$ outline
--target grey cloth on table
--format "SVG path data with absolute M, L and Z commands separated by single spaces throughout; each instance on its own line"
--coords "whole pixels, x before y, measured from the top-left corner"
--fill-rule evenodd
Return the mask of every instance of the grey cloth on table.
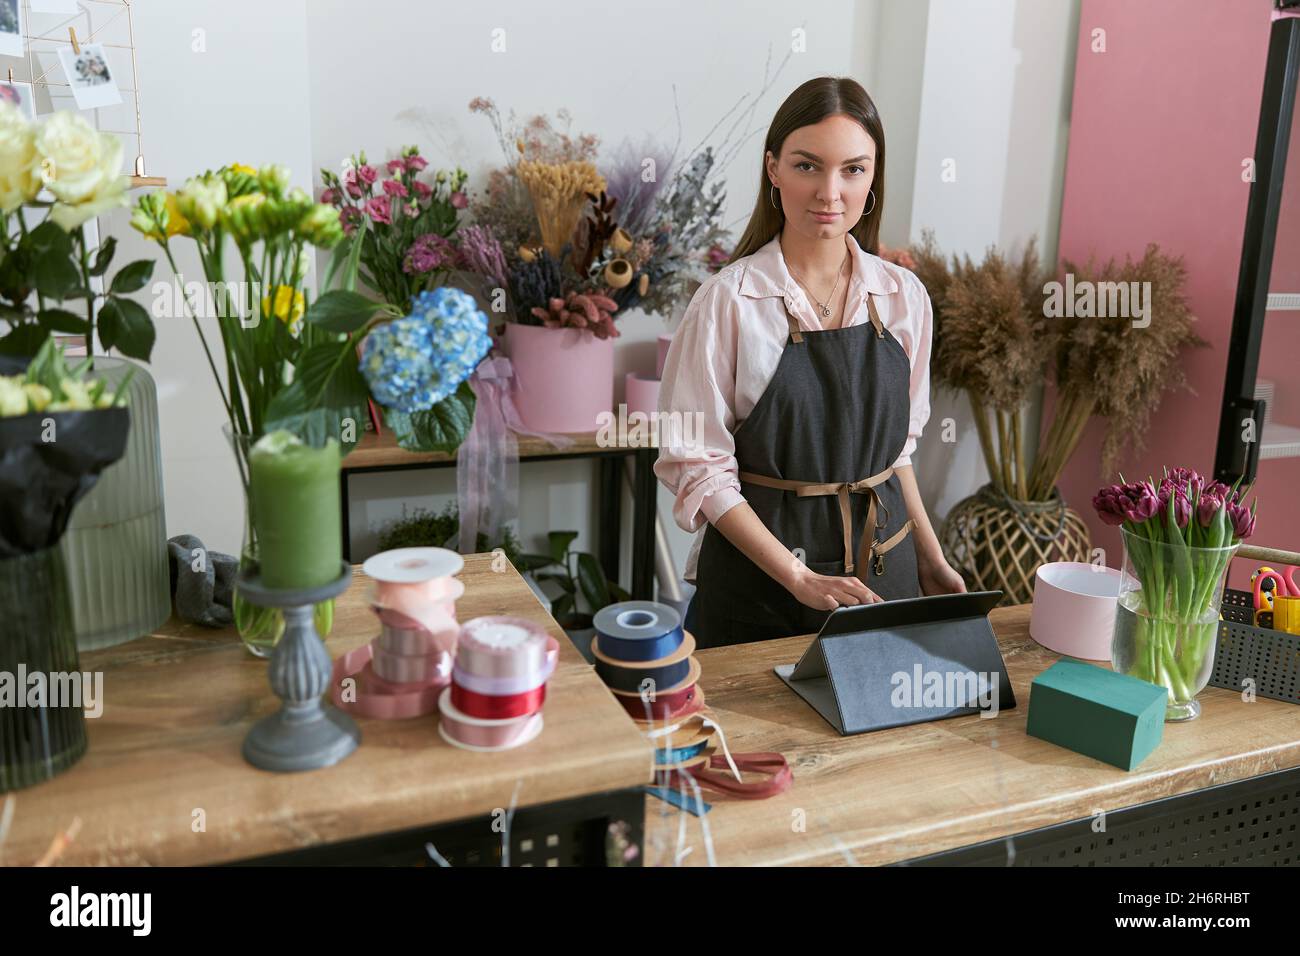
M 230 626 L 233 622 L 232 605 L 233 588 L 238 570 L 238 559 L 228 554 L 207 550 L 200 539 L 193 535 L 183 534 L 169 539 L 168 546 L 172 596 L 176 615 L 184 621 L 214 628 Z M 203 560 L 199 562 L 197 552 L 202 552 Z

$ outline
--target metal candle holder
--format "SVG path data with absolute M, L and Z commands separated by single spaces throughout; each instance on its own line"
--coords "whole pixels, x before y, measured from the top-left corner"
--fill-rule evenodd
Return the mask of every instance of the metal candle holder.
M 313 622 L 313 605 L 342 593 L 351 584 L 351 567 L 340 561 L 341 575 L 324 586 L 307 589 L 277 589 L 264 586 L 259 574 L 240 575 L 238 586 L 242 598 L 257 606 L 283 608 L 286 630 L 274 649 L 269 662 L 269 683 L 283 703 L 279 711 L 259 721 L 247 734 L 241 751 L 246 761 L 259 768 L 277 772 L 311 770 L 336 764 L 356 749 L 360 740 L 360 729 L 351 717 L 321 698 L 328 689 L 332 671 L 331 660 Z

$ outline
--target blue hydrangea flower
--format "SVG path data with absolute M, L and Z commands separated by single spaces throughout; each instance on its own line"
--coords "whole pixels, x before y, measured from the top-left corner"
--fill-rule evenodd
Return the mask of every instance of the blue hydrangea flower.
M 419 293 L 413 301 L 410 315 L 379 326 L 369 333 L 363 343 L 360 367 L 374 397 L 381 405 L 409 413 L 430 409 L 449 396 L 469 377 L 491 346 L 487 318 L 469 294 L 454 288 L 442 287 Z

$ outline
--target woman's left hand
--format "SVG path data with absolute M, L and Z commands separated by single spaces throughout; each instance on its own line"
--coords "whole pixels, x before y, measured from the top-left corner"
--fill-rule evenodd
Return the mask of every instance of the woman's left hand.
M 918 576 L 922 595 L 927 596 L 954 593 L 965 593 L 967 588 L 960 574 L 951 567 L 942 556 L 927 560 L 918 555 Z

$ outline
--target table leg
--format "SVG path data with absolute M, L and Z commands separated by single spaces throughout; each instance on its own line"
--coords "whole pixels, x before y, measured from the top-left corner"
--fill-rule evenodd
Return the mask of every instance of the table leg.
M 598 458 L 599 466 L 598 517 L 599 526 L 598 539 L 599 560 L 607 578 L 615 583 L 619 582 L 621 539 L 621 470 L 622 459 L 616 456 L 603 456 Z
M 655 534 L 655 524 L 657 497 L 657 484 L 653 469 L 659 451 L 654 448 L 642 448 L 635 451 L 634 510 L 634 532 L 632 562 L 632 598 L 639 600 L 654 600 Z

